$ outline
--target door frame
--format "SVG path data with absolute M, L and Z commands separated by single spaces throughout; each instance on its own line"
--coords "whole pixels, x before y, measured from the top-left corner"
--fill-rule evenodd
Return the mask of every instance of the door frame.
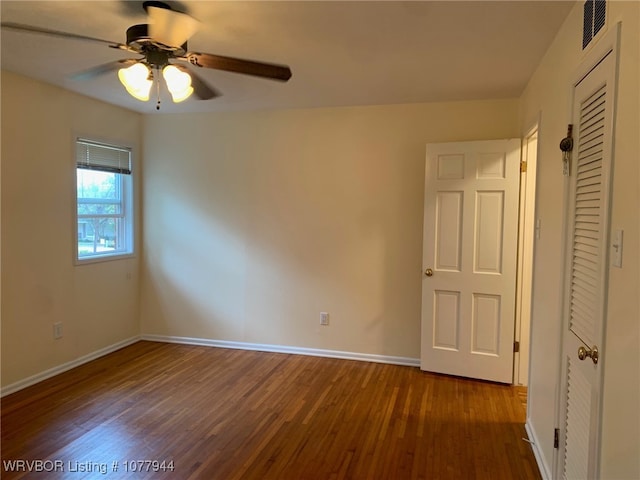
M 536 177 L 539 154 L 541 119 L 541 111 L 535 118 L 522 136 L 520 152 L 522 161 L 526 162 L 526 172 L 521 174 L 519 193 L 520 209 L 518 213 L 518 223 L 517 232 L 518 238 L 516 276 L 516 288 L 515 299 L 516 309 L 514 315 L 514 341 L 519 341 L 520 351 L 514 354 L 513 361 L 513 385 L 528 386 L 530 363 L 531 302 L 534 271 L 535 241 L 539 234 L 539 226 L 536 222 L 537 181 Z M 527 141 L 536 136 L 536 151 L 534 155 L 526 155 Z
M 522 137 L 521 153 L 522 161 L 526 166 L 525 172 L 521 173 L 520 192 L 520 207 L 518 225 L 518 255 L 516 271 L 517 278 L 515 324 L 515 341 L 519 342 L 520 347 L 519 352 L 514 354 L 514 370 L 513 381 L 514 385 L 528 386 L 530 363 L 530 343 L 532 295 L 535 242 L 540 229 L 536 227 L 536 212 L 537 184 L 536 180 L 540 126 L 540 112 L 537 117 Z M 527 149 L 528 143 L 534 136 L 536 144 L 536 153 L 530 156 Z
M 560 317 L 560 334 L 561 340 L 558 355 L 558 379 L 556 403 L 556 428 L 559 432 L 559 447 L 554 449 L 553 468 L 553 478 L 562 478 L 565 450 L 563 446 L 565 441 L 564 427 L 567 409 L 567 380 L 564 371 L 564 349 L 565 337 L 568 331 L 567 325 L 568 319 L 565 314 L 567 306 L 567 290 L 564 286 L 569 267 L 568 257 L 568 237 L 571 228 L 569 214 L 570 177 L 565 177 L 563 189 L 563 217 L 562 256 L 565 260 L 562 271 L 562 291 Z M 592 48 L 585 52 L 579 64 L 572 77 L 573 81 L 569 87 L 568 118 L 573 122 L 574 94 L 576 86 L 608 55 L 612 56 L 614 68 L 614 81 L 612 87 L 613 104 L 612 109 L 612 132 L 610 158 L 613 163 L 615 154 L 615 126 L 617 99 L 617 89 L 619 70 L 619 53 L 621 23 L 619 22 L 609 29 Z M 600 472 L 602 408 L 599 408 L 597 419 L 595 423 L 595 445 L 594 472 Z M 609 257 L 607 254 L 603 265 L 605 270 L 604 281 L 602 286 L 604 307 L 603 312 L 603 346 L 606 336 L 608 289 Z M 604 368 L 606 364 L 606 351 L 599 361 L 598 380 L 600 384 L 598 403 L 601 407 L 604 391 Z M 611 203 L 609 198 L 605 204 L 607 219 L 603 233 L 603 243 L 608 246 L 610 242 Z M 611 195 L 612 183 L 608 194 Z

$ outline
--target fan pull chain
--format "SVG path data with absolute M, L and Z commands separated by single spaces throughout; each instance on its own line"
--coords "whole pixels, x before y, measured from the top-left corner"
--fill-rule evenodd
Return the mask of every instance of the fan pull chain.
M 156 110 L 160 110 L 161 99 L 160 98 L 160 80 L 159 82 L 160 74 L 160 69 L 156 67 L 156 81 L 157 99 Z

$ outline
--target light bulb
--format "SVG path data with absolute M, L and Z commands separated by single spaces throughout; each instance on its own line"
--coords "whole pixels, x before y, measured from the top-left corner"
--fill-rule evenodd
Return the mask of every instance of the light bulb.
M 150 75 L 150 70 L 144 63 L 136 63 L 127 68 L 120 69 L 118 72 L 119 79 L 130 95 L 139 100 L 144 101 L 149 101 L 149 94 L 153 81 L 149 79 Z
M 193 92 L 193 88 L 191 85 L 191 78 L 189 74 L 172 65 L 168 65 L 163 70 L 163 76 L 170 92 L 174 103 L 178 103 L 187 99 Z

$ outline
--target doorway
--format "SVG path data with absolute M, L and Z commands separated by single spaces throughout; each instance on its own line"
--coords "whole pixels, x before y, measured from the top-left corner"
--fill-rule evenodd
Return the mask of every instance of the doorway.
M 538 121 L 521 140 L 466 142 L 428 145 L 425 176 L 424 260 L 421 365 L 422 370 L 496 381 L 526 387 L 528 383 L 531 298 L 534 242 L 537 230 L 535 212 Z

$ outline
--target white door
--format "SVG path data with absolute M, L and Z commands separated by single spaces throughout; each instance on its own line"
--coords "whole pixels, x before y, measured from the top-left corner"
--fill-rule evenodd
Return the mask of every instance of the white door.
M 608 272 L 607 248 L 608 244 L 610 184 L 615 78 L 615 57 L 611 52 L 574 87 L 573 98 L 574 149 L 570 171 L 566 239 L 567 263 L 565 273 L 562 367 L 561 426 L 558 477 L 572 480 L 597 478 L 598 473 L 598 447 L 602 370 L 602 342 L 606 308 L 606 288 Z
M 512 383 L 517 239 L 520 165 L 520 139 L 433 144 L 427 146 L 425 181 L 422 310 L 421 370 L 508 383 Z

